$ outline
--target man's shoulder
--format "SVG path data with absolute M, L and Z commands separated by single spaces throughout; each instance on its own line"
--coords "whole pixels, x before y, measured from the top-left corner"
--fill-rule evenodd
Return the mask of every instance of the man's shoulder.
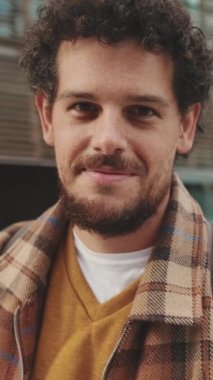
M 15 223 L 9 226 L 0 232 L 0 255 L 6 252 L 12 245 L 15 249 L 16 244 L 13 243 L 19 242 L 19 248 L 25 248 L 27 245 L 33 247 L 36 245 L 36 248 L 42 251 L 46 251 L 48 248 L 51 249 L 51 246 L 58 243 L 58 241 L 61 237 L 66 226 L 67 222 L 63 209 L 59 200 L 58 202 L 46 210 L 40 215 L 36 219 L 28 221 Z
M 18 222 L 11 225 L 10 225 L 1 231 L 0 232 L 0 255 L 17 239 L 25 232 L 29 225 L 30 223 L 31 225 L 32 221 L 21 221 L 23 222 Z

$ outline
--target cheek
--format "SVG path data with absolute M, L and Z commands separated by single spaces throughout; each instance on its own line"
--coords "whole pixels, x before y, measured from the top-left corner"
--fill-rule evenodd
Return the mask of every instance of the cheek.
M 71 165 L 78 157 L 82 155 L 83 149 L 80 140 L 76 138 L 74 138 L 70 136 L 65 135 L 63 136 L 59 134 L 58 138 L 56 138 L 55 143 L 55 154 L 57 166 L 60 168 L 68 169 Z
M 165 141 L 162 139 L 151 139 L 145 143 L 138 144 L 136 152 L 140 160 L 144 162 L 149 172 L 158 174 L 162 171 L 169 170 L 173 165 L 176 153 L 176 146 L 174 142 L 169 143 L 165 136 Z
M 57 166 L 62 167 L 67 165 L 67 161 L 69 160 L 70 152 L 70 146 L 69 141 L 68 139 L 64 139 L 59 135 L 58 137 L 56 134 L 55 139 L 55 155 Z
M 135 152 L 140 159 L 146 161 L 152 161 L 156 162 L 156 160 L 166 156 L 168 153 L 168 149 L 166 144 L 162 139 L 158 138 L 155 136 L 144 136 L 146 137 L 138 138 L 134 145 L 135 147 Z
M 85 149 L 86 149 L 89 143 L 91 137 L 88 135 L 88 131 L 87 131 L 79 126 L 67 124 L 65 124 L 60 126 L 55 132 L 55 146 L 56 150 L 64 152 L 68 155 L 74 156 L 78 154 Z

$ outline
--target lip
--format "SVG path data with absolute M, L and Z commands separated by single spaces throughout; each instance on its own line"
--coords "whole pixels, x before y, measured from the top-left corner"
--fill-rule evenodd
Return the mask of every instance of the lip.
M 91 171 L 93 170 L 86 171 L 87 175 L 95 182 L 99 184 L 108 185 L 126 180 L 134 176 L 134 175 L 135 174 L 126 172 L 118 171 L 114 171 L 111 169 L 105 168 L 101 168 L 101 170 L 97 170 Z

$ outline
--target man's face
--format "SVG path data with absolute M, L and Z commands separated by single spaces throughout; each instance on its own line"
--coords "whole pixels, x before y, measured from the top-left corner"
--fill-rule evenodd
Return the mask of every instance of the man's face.
M 65 195 L 67 209 L 71 210 L 75 223 L 86 229 L 90 229 L 105 235 L 124 234 L 136 229 L 161 208 L 164 210 L 168 201 L 173 164 L 176 152 L 185 153 L 191 148 L 199 109 L 193 106 L 184 116 L 180 114 L 172 88 L 173 74 L 173 64 L 168 56 L 153 54 L 145 51 L 135 41 L 127 40 L 115 45 L 102 45 L 94 39 L 83 39 L 76 42 L 62 42 L 57 56 L 58 76 L 58 88 L 56 98 L 52 107 L 48 107 L 45 97 L 41 92 L 37 96 L 37 104 L 41 115 L 44 138 L 49 145 L 54 145 L 59 176 Z

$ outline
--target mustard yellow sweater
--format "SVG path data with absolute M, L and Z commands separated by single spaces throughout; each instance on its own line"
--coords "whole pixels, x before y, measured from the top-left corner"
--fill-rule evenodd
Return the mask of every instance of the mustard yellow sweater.
M 137 286 L 137 282 L 135 282 L 128 288 L 121 293 L 110 300 L 102 304 L 98 303 L 82 273 L 77 260 L 73 242 L 72 236 L 68 236 L 66 242 L 60 249 L 52 271 L 44 314 L 32 378 L 32 380 L 100 380 L 104 369 L 114 347 L 119 338 L 124 324 L 127 318 Z

